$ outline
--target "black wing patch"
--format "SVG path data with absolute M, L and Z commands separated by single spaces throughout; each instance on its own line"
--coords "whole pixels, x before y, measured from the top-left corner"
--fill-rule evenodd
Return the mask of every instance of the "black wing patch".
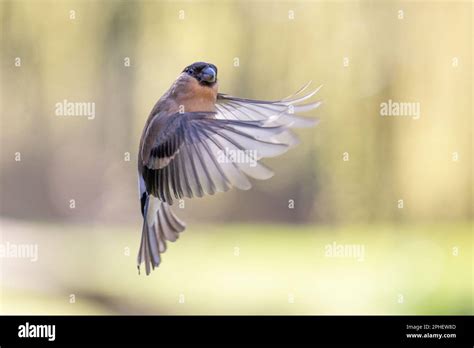
M 167 141 L 161 140 L 152 148 L 150 157 L 144 168 L 143 176 L 148 192 L 163 201 L 172 204 L 174 199 L 197 197 L 228 191 L 232 186 L 245 190 L 251 187 L 247 176 L 263 180 L 271 177 L 274 173 L 258 161 L 262 158 L 277 156 L 287 151 L 290 145 L 274 141 L 273 137 L 285 131 L 285 127 L 281 126 L 264 127 L 262 121 L 251 121 L 221 120 L 212 118 L 212 113 L 186 113 L 174 115 L 170 120 L 179 118 L 179 125 L 176 129 L 175 134 L 170 134 Z M 154 167 L 158 159 L 173 157 L 165 167 Z

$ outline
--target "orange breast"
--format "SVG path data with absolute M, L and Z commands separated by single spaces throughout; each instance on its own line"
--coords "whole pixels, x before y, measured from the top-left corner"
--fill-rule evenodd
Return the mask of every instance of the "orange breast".
M 206 112 L 211 111 L 211 112 L 215 111 L 215 106 L 218 87 L 216 82 L 212 87 L 200 85 L 196 79 L 186 76 L 180 76 L 180 83 L 176 86 L 175 101 L 178 107 L 178 111 L 187 112 L 197 112 L 201 111 Z M 181 105 L 181 111 L 179 109 Z

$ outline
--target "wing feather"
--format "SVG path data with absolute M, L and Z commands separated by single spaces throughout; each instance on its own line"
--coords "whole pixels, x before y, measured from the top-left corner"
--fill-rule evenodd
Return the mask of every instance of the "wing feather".
M 279 156 L 298 142 L 290 128 L 311 126 L 317 123 L 315 119 L 307 118 L 296 114 L 317 108 L 321 102 L 305 102 L 316 94 L 319 88 L 307 94 L 308 84 L 291 96 L 275 102 L 238 98 L 218 93 L 215 113 L 193 112 L 171 115 L 167 119 L 158 117 L 156 121 L 162 129 L 151 144 L 150 155 L 144 157 L 144 169 L 143 176 L 148 192 L 171 205 L 174 199 L 197 197 L 228 191 L 231 187 L 246 190 L 252 187 L 248 177 L 260 180 L 264 180 L 273 176 L 273 172 L 259 161 L 264 158 Z M 166 231 L 179 231 L 180 221 L 173 221 L 163 213 L 162 223 L 167 225 Z M 175 234 L 162 236 L 169 240 L 173 240 Z M 153 120 L 149 127 L 153 127 Z

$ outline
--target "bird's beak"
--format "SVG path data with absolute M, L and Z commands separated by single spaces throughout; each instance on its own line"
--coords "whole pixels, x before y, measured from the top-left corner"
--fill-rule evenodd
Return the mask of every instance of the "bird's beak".
M 208 66 L 201 71 L 201 80 L 210 83 L 212 83 L 216 81 L 216 75 L 217 75 L 215 70 L 209 66 Z

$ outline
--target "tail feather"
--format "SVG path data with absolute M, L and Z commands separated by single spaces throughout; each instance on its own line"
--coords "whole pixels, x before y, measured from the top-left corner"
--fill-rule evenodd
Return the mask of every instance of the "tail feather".
M 165 217 L 167 221 L 172 227 L 173 230 L 178 232 L 183 232 L 185 228 L 185 223 L 177 218 L 172 212 L 170 208 L 170 206 L 165 204 L 163 208 L 164 208 L 165 212 L 166 212 Z
M 183 232 L 185 228 L 185 224 L 176 217 L 167 203 L 161 201 L 152 195 L 144 194 L 144 204 L 142 205 L 143 221 L 142 236 L 137 261 L 137 266 L 139 271 L 142 263 L 145 263 L 145 271 L 148 276 L 154 268 L 159 266 L 161 259 L 161 253 L 165 252 L 166 248 L 166 241 L 174 242 L 178 239 L 179 233 Z

